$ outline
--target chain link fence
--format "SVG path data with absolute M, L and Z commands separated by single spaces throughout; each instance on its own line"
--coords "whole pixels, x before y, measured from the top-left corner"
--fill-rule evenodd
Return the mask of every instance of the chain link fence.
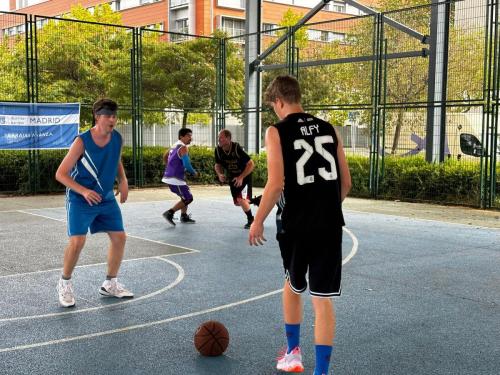
M 312 22 L 299 26 L 266 27 L 260 34 L 261 51 L 286 35 L 286 41 L 265 58 L 258 67 L 263 90 L 277 74 L 294 74 L 302 85 L 304 109 L 332 123 L 341 134 L 353 175 L 356 195 L 418 201 L 430 201 L 486 207 L 500 207 L 498 118 L 500 75 L 500 57 L 497 18 L 499 4 L 489 0 L 455 1 L 319 22 Z M 91 105 L 99 97 L 111 97 L 120 104 L 118 128 L 123 135 L 128 152 L 127 164 L 131 185 L 142 186 L 151 180 L 150 162 L 145 162 L 146 149 L 165 149 L 174 143 L 181 126 L 193 129 L 193 145 L 215 147 L 218 131 L 223 128 L 231 130 L 235 141 L 247 145 L 249 132 L 257 132 L 262 142 L 265 130 L 277 118 L 261 101 L 257 108 L 245 108 L 246 53 L 257 39 L 242 34 L 230 36 L 217 32 L 211 38 L 144 28 L 133 28 L 111 24 L 0 12 L 0 101 L 29 102 L 81 102 L 81 127 L 86 130 L 91 125 Z M 63 157 L 65 151 L 8 151 L 0 150 L 0 191 L 34 192 L 60 190 L 56 182 L 47 182 L 55 171 L 54 161 Z M 261 115 L 262 129 L 247 129 L 246 119 L 249 114 Z

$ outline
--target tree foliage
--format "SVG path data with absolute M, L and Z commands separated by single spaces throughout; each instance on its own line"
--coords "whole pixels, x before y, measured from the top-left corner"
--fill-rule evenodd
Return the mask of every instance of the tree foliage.
M 131 119 L 133 71 L 131 62 L 133 43 L 132 28 L 121 27 L 121 15 L 112 11 L 109 5 L 96 6 L 93 15 L 81 6 L 74 6 L 66 19 L 48 19 L 44 26 L 36 30 L 36 46 L 38 66 L 38 100 L 42 102 L 82 102 L 82 122 L 89 124 L 91 119 L 89 107 L 97 98 L 106 96 L 115 99 L 122 109 L 120 119 L 128 123 Z M 166 124 L 169 114 L 185 126 L 194 123 L 211 123 L 216 107 L 216 65 L 219 58 L 220 40 L 227 35 L 218 31 L 211 38 L 173 39 L 167 32 L 142 30 L 141 38 L 141 88 L 145 126 Z M 372 61 L 298 68 L 298 77 L 303 89 L 303 103 L 309 111 L 325 118 L 336 125 L 345 125 L 349 115 L 348 107 L 369 107 L 372 102 Z M 480 99 L 483 94 L 484 30 L 480 28 L 466 28 L 453 18 L 450 27 L 448 96 L 449 100 Z M 314 41 L 308 39 L 308 24 L 296 30 L 295 43 L 301 61 L 316 61 L 365 56 L 373 56 L 374 18 L 368 17 L 333 22 L 320 27 L 344 33 L 344 40 Z M 386 59 L 384 100 L 388 103 L 399 104 L 411 102 L 427 103 L 429 58 Z M 14 37 L 3 38 L 0 47 L 0 84 L 1 100 L 27 101 L 26 42 L 23 33 Z M 241 43 L 226 41 L 226 107 L 241 111 L 244 105 L 244 53 Z M 424 34 L 429 34 L 430 6 L 424 6 L 402 11 L 391 12 L 388 16 Z M 425 47 L 419 41 L 384 23 L 384 37 L 388 53 L 417 51 Z M 397 149 L 401 128 L 414 125 L 404 117 L 404 109 L 401 105 L 397 110 L 385 112 L 385 126 L 393 135 L 391 147 L 394 153 Z M 379 0 L 378 7 L 384 11 L 425 4 L 425 0 Z M 265 65 L 284 64 L 287 60 L 286 42 L 264 60 Z M 289 9 L 278 24 L 285 28 L 295 25 L 302 15 Z M 288 73 L 288 68 L 262 73 L 262 85 L 264 89 L 277 74 Z M 264 35 L 264 45 L 274 42 L 287 29 L 283 29 L 274 35 Z M 265 112 L 262 117 L 264 126 L 277 120 L 271 112 Z M 370 111 L 363 111 L 359 121 L 367 127 L 370 123 Z M 456 111 L 464 110 L 457 106 Z

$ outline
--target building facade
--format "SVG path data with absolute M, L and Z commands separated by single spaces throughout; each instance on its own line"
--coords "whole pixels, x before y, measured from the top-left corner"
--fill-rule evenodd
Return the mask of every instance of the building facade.
M 10 4 L 10 12 L 33 14 L 51 17 L 62 17 L 70 11 L 71 7 L 79 4 L 92 12 L 97 5 L 108 3 L 112 9 L 121 13 L 123 24 L 127 26 L 156 28 L 161 30 L 198 35 L 210 35 L 217 29 L 226 31 L 229 36 L 236 36 L 245 33 L 245 0 L 9 0 Z M 318 4 L 319 0 L 262 0 L 262 30 L 269 30 L 275 28 L 280 22 L 284 13 L 291 8 L 295 13 L 305 14 L 313 7 Z M 362 14 L 359 10 L 339 0 L 335 0 L 327 4 L 324 9 L 315 16 L 313 21 L 321 21 L 332 20 Z M 335 35 L 313 29 L 308 31 L 310 39 L 327 41 L 341 37 L 341 35 Z M 11 36 L 23 31 L 13 26 L 8 25 L 0 31 L 5 36 Z M 363 5 L 372 6 L 376 4 L 376 0 L 362 0 Z

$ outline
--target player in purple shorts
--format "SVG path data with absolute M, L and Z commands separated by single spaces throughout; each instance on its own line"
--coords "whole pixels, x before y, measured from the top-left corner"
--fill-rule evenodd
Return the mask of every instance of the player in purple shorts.
M 163 216 L 171 226 L 175 226 L 174 215 L 176 211 L 181 210 L 181 222 L 186 223 L 196 223 L 187 213 L 187 206 L 193 201 L 193 197 L 185 179 L 185 171 L 196 177 L 197 173 L 192 166 L 190 161 L 188 147 L 192 140 L 192 130 L 188 128 L 180 128 L 178 135 L 179 139 L 169 151 L 165 152 L 164 157 L 164 161 L 166 165 L 162 181 L 168 185 L 171 191 L 181 198 L 173 207 L 163 213 Z

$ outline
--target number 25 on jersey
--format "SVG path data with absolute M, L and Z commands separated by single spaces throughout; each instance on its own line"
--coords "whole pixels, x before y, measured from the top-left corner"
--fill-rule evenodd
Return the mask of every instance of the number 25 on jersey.
M 337 180 L 337 171 L 334 156 L 323 147 L 323 144 L 328 143 L 334 143 L 332 135 L 326 135 L 324 136 L 318 136 L 314 138 L 314 149 L 309 143 L 303 139 L 298 139 L 294 141 L 294 146 L 295 150 L 303 149 L 305 151 L 296 163 L 297 181 L 299 185 L 302 185 L 314 182 L 314 175 L 310 175 L 306 176 L 304 168 L 305 165 L 314 152 L 318 153 L 326 160 L 330 163 L 330 172 L 325 169 L 324 167 L 318 168 L 318 174 L 325 180 Z

